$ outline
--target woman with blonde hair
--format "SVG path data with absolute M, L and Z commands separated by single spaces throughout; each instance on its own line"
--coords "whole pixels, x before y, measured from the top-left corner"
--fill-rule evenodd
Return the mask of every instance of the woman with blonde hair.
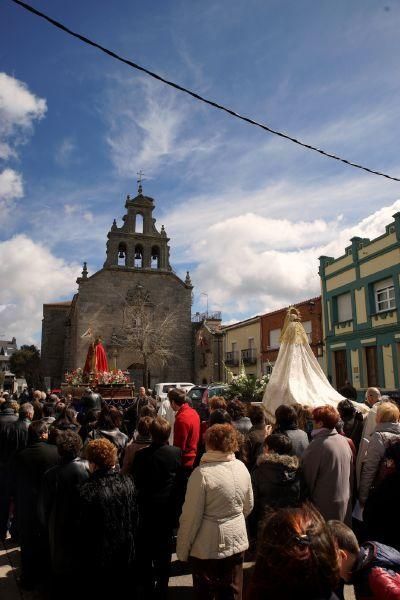
M 217 424 L 208 429 L 206 435 L 206 452 L 203 456 L 199 466 L 193 472 L 189 479 L 185 501 L 181 515 L 177 541 L 177 556 L 182 561 L 191 560 L 195 598 L 205 600 L 209 598 L 231 598 L 237 600 L 242 599 L 243 561 L 244 552 L 248 547 L 248 542 L 245 519 L 253 507 L 253 495 L 250 475 L 244 464 L 235 458 L 235 453 L 238 449 L 238 433 L 231 424 Z
M 380 464 L 390 443 L 396 439 L 400 440 L 400 411 L 396 404 L 389 402 L 384 402 L 377 408 L 375 431 L 370 438 L 364 462 L 362 468 L 359 487 L 359 502 L 363 507 L 373 486 L 379 471 Z

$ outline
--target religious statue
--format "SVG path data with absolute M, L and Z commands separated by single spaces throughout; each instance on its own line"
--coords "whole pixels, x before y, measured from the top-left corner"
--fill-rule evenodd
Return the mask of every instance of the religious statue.
M 91 373 L 100 373 L 108 371 L 108 367 L 107 356 L 104 348 L 102 344 L 102 340 L 100 336 L 94 337 L 90 327 L 81 337 L 91 337 L 92 341 L 90 342 L 89 346 L 83 371 L 83 375 L 88 375 Z
M 296 403 L 314 408 L 327 404 L 336 407 L 339 401 L 345 399 L 330 384 L 318 362 L 309 344 L 307 335 L 301 322 L 300 312 L 293 305 L 288 309 L 280 339 L 280 347 L 277 359 L 272 371 L 271 377 L 266 387 L 263 402 L 268 412 L 273 416 L 277 407 L 282 404 L 291 405 Z

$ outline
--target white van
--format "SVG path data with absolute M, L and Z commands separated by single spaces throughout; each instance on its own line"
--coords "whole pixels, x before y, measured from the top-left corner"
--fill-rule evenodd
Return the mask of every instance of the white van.
M 181 382 L 164 382 L 155 384 L 154 388 L 157 401 L 161 402 L 167 398 L 168 391 L 172 388 L 180 388 L 185 390 L 185 392 L 189 391 L 194 385 L 193 383 Z

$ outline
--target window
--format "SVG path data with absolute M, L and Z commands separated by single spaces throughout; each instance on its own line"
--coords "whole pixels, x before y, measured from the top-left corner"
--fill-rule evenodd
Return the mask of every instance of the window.
M 279 340 L 281 332 L 281 328 L 277 329 L 270 330 L 269 335 L 269 344 L 270 348 L 279 348 L 280 344 L 280 340 Z
M 378 376 L 377 353 L 377 346 L 366 346 L 365 349 L 366 369 L 367 373 L 367 383 L 368 387 L 374 387 L 378 386 Z
M 374 285 L 375 303 L 376 308 L 376 312 L 381 312 L 392 309 L 396 307 L 393 281 L 392 277 L 387 279 L 379 282 Z
M 337 296 L 337 322 L 342 323 L 340 322 L 351 321 L 352 319 L 352 311 L 351 294 L 348 293 Z
M 254 338 L 249 338 L 248 341 L 248 347 L 251 351 L 252 348 L 253 350 L 255 346 L 254 345 Z
M 305 330 L 309 343 L 313 342 L 312 341 L 312 325 L 311 321 L 304 321 L 306 322 L 302 322 L 302 324 Z

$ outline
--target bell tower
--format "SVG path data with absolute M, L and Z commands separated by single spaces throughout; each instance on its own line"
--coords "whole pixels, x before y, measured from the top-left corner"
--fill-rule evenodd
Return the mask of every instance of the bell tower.
M 143 195 L 141 180 L 138 189 L 138 195 L 133 199 L 128 195 L 126 199 L 125 207 L 128 211 L 123 217 L 123 225 L 118 228 L 115 218 L 107 237 L 107 254 L 104 268 L 115 267 L 123 269 L 172 271 L 169 260 L 169 240 L 163 225 L 160 232 L 156 228 L 156 220 L 152 215 L 155 207 L 153 199 Z

